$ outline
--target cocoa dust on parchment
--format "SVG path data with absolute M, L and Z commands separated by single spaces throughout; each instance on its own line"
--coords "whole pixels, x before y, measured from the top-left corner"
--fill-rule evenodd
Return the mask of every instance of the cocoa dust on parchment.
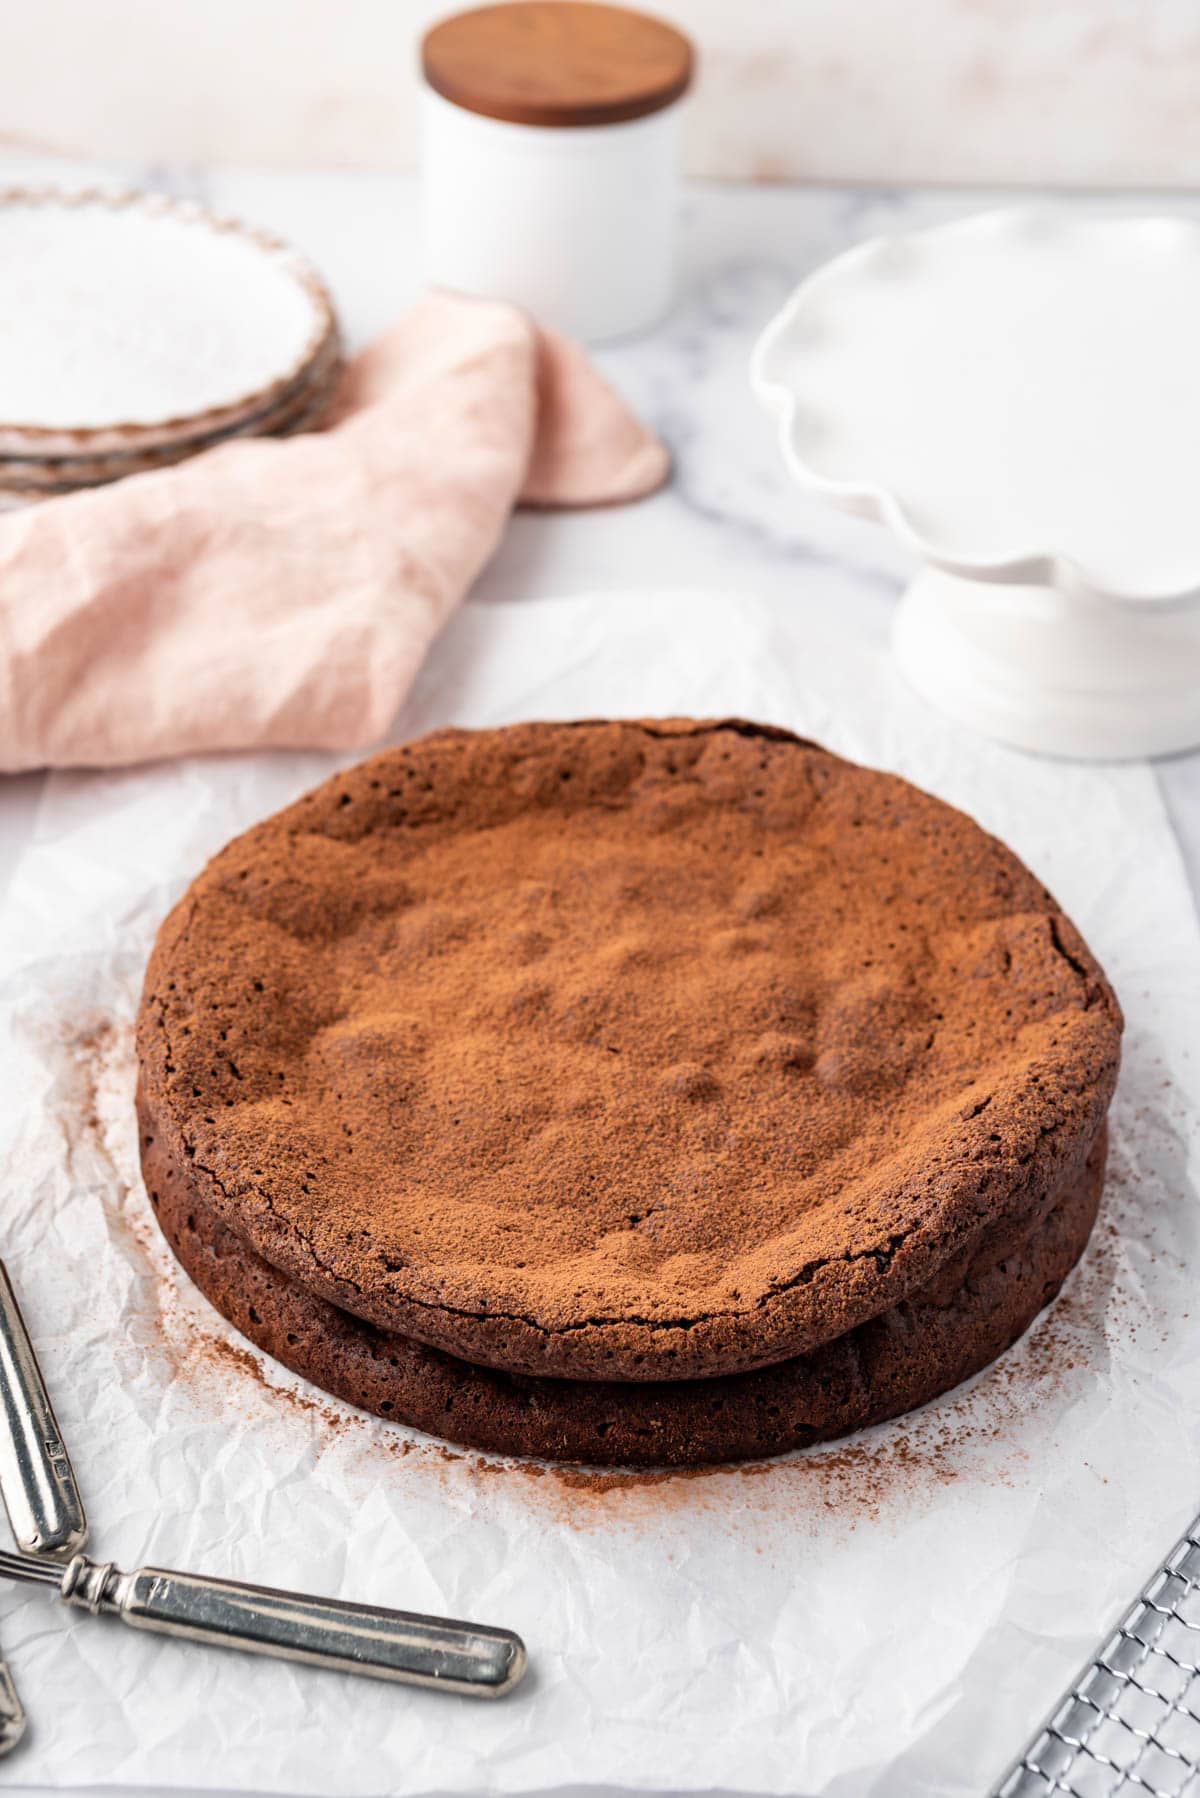
M 833 1513 L 848 1528 L 924 1501 L 966 1475 L 1015 1485 L 1028 1467 L 1022 1425 L 1040 1412 L 1050 1418 L 1094 1379 L 1108 1359 L 1107 1336 L 1120 1331 L 1129 1339 L 1148 1323 L 1144 1297 L 1122 1281 L 1126 1243 L 1132 1235 L 1148 1248 L 1153 1228 L 1138 1193 L 1148 1178 L 1116 1139 L 1099 1222 L 1085 1256 L 1057 1300 L 1015 1348 L 977 1378 L 923 1410 L 836 1444 L 765 1462 L 668 1471 L 598 1471 L 510 1459 L 445 1445 L 372 1417 L 311 1387 L 239 1339 L 182 1275 L 158 1230 L 140 1179 L 133 1108 L 134 1061 L 130 1020 L 96 1019 L 58 1040 L 65 1067 L 58 1086 L 63 1130 L 73 1164 L 98 1159 L 109 1171 L 102 1198 L 128 1252 L 142 1262 L 158 1302 L 152 1335 L 168 1379 L 187 1383 L 204 1409 L 247 1415 L 245 1395 L 269 1396 L 285 1428 L 287 1414 L 303 1415 L 324 1446 L 347 1441 L 357 1457 L 395 1468 L 399 1462 L 453 1484 L 503 1482 L 565 1527 L 627 1524 L 684 1511 L 784 1508 L 793 1520 Z

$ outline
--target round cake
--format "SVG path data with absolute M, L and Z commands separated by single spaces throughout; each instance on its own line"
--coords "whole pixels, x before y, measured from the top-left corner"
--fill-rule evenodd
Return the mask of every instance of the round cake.
M 230 844 L 197 879 L 159 931 L 138 1016 L 143 1167 L 165 1231 L 200 1287 L 263 1347 L 335 1392 L 458 1441 L 586 1460 L 705 1460 L 794 1446 L 918 1404 L 979 1368 L 1024 1329 L 1082 1249 L 1097 1201 L 1122 1020 L 1110 986 L 1074 928 L 1023 864 L 965 816 L 895 777 L 859 768 L 780 729 L 726 720 L 543 724 L 434 734 L 340 775 Z

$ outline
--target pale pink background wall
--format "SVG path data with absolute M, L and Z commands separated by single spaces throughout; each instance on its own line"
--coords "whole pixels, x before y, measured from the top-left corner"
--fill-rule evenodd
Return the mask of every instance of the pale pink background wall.
M 664 0 L 660 8 L 694 33 L 703 53 L 703 74 L 690 119 L 689 160 L 693 172 L 728 177 L 1069 183 L 1183 186 L 1200 183 L 1200 0 Z M 414 154 L 413 57 L 422 26 L 451 7 L 431 0 L 9 0 L 0 0 L 0 148 L 55 149 L 123 158 L 405 167 Z

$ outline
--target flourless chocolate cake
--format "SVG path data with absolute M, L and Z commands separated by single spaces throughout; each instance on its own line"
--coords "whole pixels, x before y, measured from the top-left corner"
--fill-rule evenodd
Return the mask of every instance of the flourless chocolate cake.
M 165 1230 L 201 1287 L 263 1346 L 332 1390 L 455 1439 L 586 1460 L 704 1460 L 791 1447 L 924 1401 L 987 1361 L 1025 1327 L 1082 1249 L 1099 1191 L 1104 1122 L 1119 1062 L 1120 1012 L 1103 972 L 1050 895 L 1006 848 L 941 801 L 774 728 L 731 720 L 544 724 L 439 733 L 350 769 L 232 843 L 203 871 L 162 927 L 147 976 L 139 1022 L 143 1163 Z M 255 1324 L 238 1296 L 254 1290 L 275 1322 Z

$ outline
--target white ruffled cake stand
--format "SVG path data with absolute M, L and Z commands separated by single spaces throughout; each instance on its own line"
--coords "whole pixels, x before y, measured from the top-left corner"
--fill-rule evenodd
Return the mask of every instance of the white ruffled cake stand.
M 762 335 L 752 359 L 753 387 L 778 418 L 784 460 L 801 486 L 847 510 L 881 520 L 923 561 L 896 614 L 893 644 L 902 669 L 926 698 L 960 720 L 1025 749 L 1084 757 L 1131 757 L 1178 750 L 1200 744 L 1200 224 L 1179 218 L 1130 218 L 1037 209 L 995 211 L 932 230 L 873 240 L 828 264 L 803 283 Z

